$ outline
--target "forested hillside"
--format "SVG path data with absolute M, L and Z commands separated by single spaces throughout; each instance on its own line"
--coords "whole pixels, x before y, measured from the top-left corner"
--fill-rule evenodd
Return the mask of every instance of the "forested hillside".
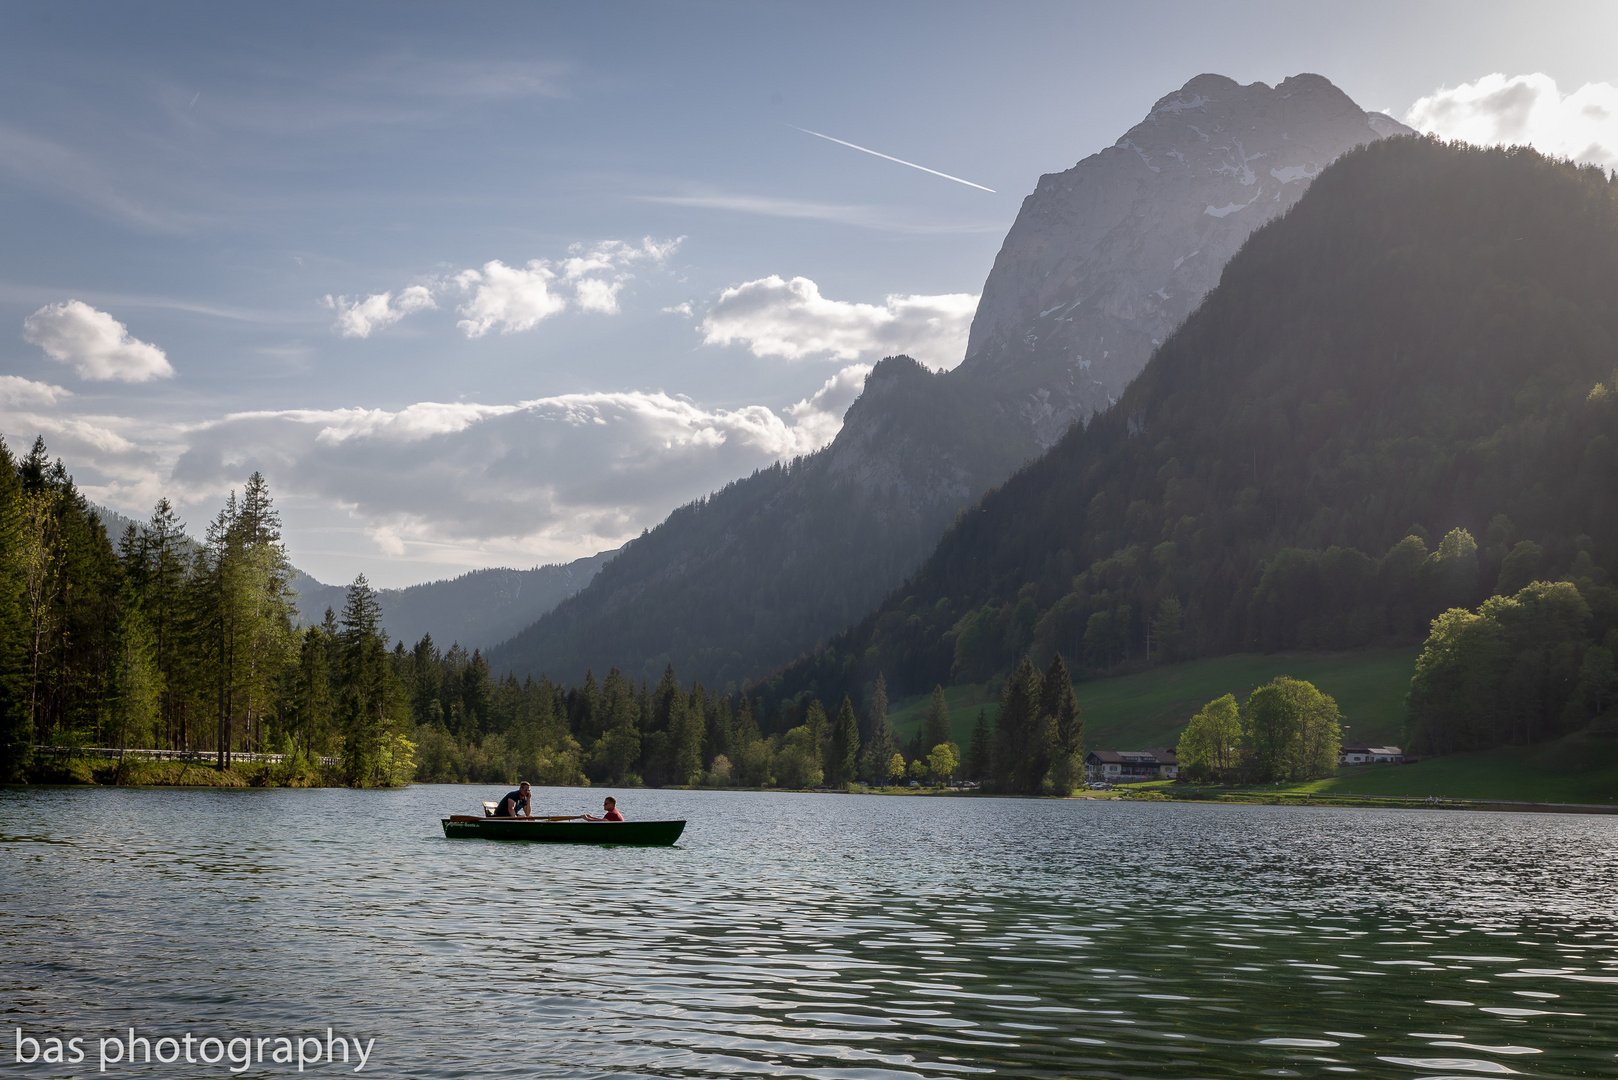
M 1618 397 L 1610 389 L 1618 359 L 1618 189 L 1601 170 L 1551 161 L 1528 149 L 1486 149 L 1401 137 L 1350 152 L 1323 173 L 1291 212 L 1252 235 L 1203 304 L 1160 349 L 1120 400 L 964 514 L 913 578 L 856 627 L 769 680 L 766 698 L 859 696 L 883 673 L 896 693 L 922 692 L 934 684 L 986 680 L 1010 670 L 1024 653 L 1063 656 L 1081 672 L 1100 673 L 1162 660 L 1259 648 L 1345 648 L 1386 640 L 1421 641 L 1437 614 L 1545 579 L 1570 578 L 1586 602 L 1577 640 L 1600 643 L 1618 621 L 1618 594 L 1607 583 L 1618 564 Z M 1538 709 L 1551 710 L 1573 692 L 1542 683 Z
M 849 626 L 920 562 L 960 508 L 1038 451 L 1028 434 L 991 425 L 976 392 L 903 356 L 880 362 L 847 417 L 846 436 L 814 454 L 755 473 L 677 511 L 606 564 L 585 591 L 563 602 L 530 627 L 488 653 L 495 671 L 580 681 L 588 668 L 623 667 L 632 677 L 657 679 L 669 662 L 713 686 L 737 683 L 800 655 L 805 649 Z M 933 453 L 939 431 L 948 431 L 949 452 Z

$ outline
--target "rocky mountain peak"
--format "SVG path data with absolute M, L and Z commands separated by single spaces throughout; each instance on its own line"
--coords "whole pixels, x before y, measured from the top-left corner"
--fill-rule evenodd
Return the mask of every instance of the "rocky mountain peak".
M 1291 207 L 1322 168 L 1354 146 L 1411 130 L 1388 115 L 1367 112 L 1324 77 L 1308 73 L 1289 77 L 1274 87 L 1204 73 L 1158 101 L 1144 119 L 1116 142 L 1062 173 L 1044 175 L 1025 201 L 986 281 L 959 375 L 991 386 L 1001 409 L 1031 429 L 1040 446 L 1050 446 L 1071 423 L 1111 404 L 1156 348 L 1216 284 L 1224 264 L 1253 230 Z

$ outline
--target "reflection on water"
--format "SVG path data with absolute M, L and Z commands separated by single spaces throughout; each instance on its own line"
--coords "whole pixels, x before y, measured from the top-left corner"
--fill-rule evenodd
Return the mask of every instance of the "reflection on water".
M 3 789 L 0 801 L 0 1063 L 20 1076 L 93 1073 L 95 1040 L 136 1025 L 141 1035 L 357 1035 L 378 1040 L 364 1075 L 424 1077 L 500 1076 L 1129 1077 L 1373 1076 L 1377 1077 L 1618 1076 L 1618 818 L 1573 816 L 700 792 L 620 792 L 630 815 L 691 820 L 677 849 L 582 848 L 444 840 L 437 819 L 498 792 L 430 786 L 402 792 Z M 91 1068 L 14 1065 L 13 1029 L 87 1038 Z M 540 791 L 537 806 L 569 813 L 596 807 L 600 791 Z M 287 1075 L 267 1060 L 238 1075 Z

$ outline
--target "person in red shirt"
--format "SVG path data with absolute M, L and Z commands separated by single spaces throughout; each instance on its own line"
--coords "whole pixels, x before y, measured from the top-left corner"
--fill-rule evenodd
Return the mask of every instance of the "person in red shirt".
M 625 820 L 624 816 L 616 807 L 616 801 L 614 797 L 609 796 L 604 799 L 603 814 L 600 818 L 587 814 L 583 816 L 585 820 L 599 822 L 621 822 Z

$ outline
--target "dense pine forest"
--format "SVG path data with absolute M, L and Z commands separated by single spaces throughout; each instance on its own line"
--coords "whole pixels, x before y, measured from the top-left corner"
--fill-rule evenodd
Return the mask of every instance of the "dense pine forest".
M 917 574 L 860 624 L 759 687 L 767 701 L 860 694 L 882 672 L 899 693 L 1000 678 L 1027 652 L 1039 663 L 1063 656 L 1082 678 L 1200 655 L 1423 640 L 1433 619 L 1454 608 L 1442 634 L 1486 637 L 1505 670 L 1461 675 L 1431 658 L 1414 698 L 1417 747 L 1446 750 L 1555 736 L 1603 706 L 1618 614 L 1618 499 L 1618 184 L 1602 171 L 1550 160 L 1528 149 L 1487 149 L 1402 137 L 1355 150 L 1324 171 L 1293 211 L 1253 234 L 1204 303 L 1162 347 L 1119 402 L 965 512 Z M 1458 699 L 1485 700 L 1507 681 L 1500 703 L 1461 726 Z M 1534 581 L 1566 583 L 1564 588 L 1521 594 Z

